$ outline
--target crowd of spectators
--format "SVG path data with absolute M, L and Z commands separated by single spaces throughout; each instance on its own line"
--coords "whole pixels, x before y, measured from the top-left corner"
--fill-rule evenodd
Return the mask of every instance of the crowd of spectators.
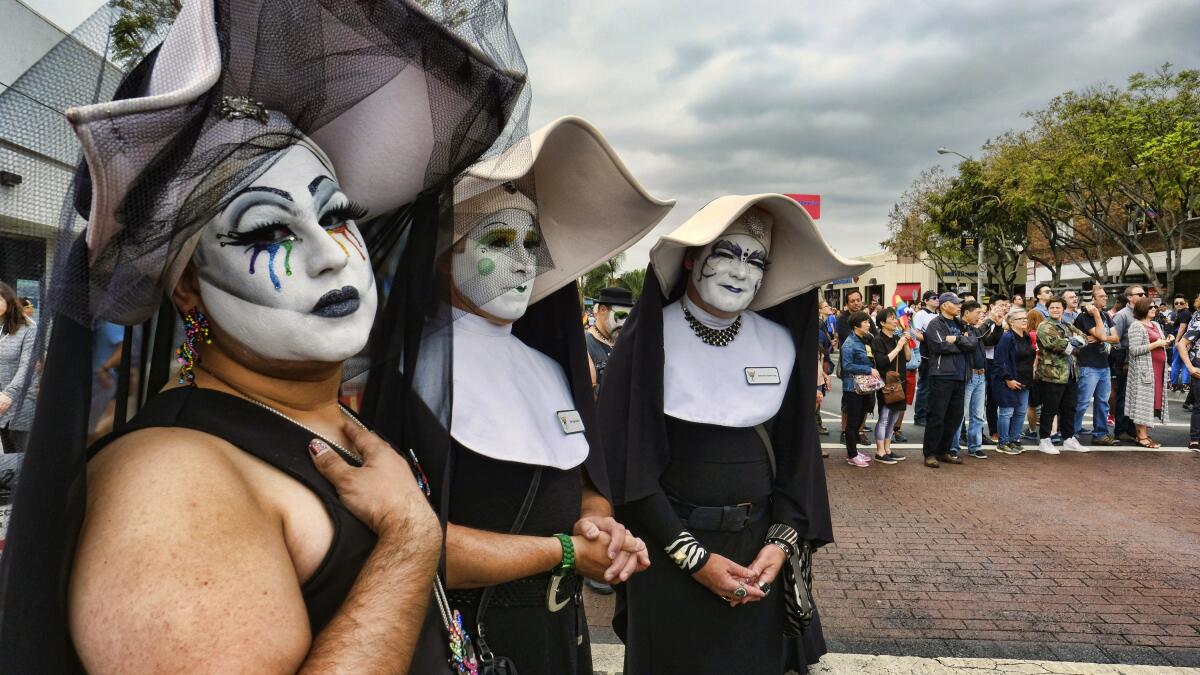
M 865 307 L 861 292 L 851 290 L 842 309 L 821 303 L 820 361 L 823 375 L 834 374 L 842 381 L 841 437 L 850 465 L 895 464 L 905 459 L 891 444 L 906 442 L 900 429 L 908 406 L 913 407 L 912 422 L 924 427 L 922 450 L 925 465 L 934 469 L 945 463 L 963 464 L 962 455 L 987 460 L 986 446 L 1001 454 L 1016 455 L 1033 450 L 1056 456 L 1062 449 L 1086 453 L 1091 447 L 1130 444 L 1152 449 L 1160 446 L 1150 432 L 1169 419 L 1168 391 L 1187 391 L 1184 410 L 1192 414 L 1188 448 L 1200 452 L 1200 410 L 1194 406 L 1192 383 L 1200 371 L 1200 294 L 1191 303 L 1181 294 L 1164 303 L 1149 297 L 1142 285 L 1129 285 L 1110 302 L 1109 289 L 1094 281 L 1079 288 L 1056 291 L 1048 284 L 1038 284 L 1030 297 L 991 295 L 986 306 L 971 294 L 925 292 L 916 311 L 905 317 L 874 299 Z M 863 452 L 873 430 L 874 453 Z M 871 412 L 877 417 L 874 430 L 866 422 Z M 828 386 L 828 377 L 818 383 L 823 396 Z

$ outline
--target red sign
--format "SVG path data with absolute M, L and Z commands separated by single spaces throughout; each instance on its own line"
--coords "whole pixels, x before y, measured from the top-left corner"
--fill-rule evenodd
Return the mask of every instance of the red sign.
M 789 197 L 800 203 L 814 220 L 820 219 L 820 209 L 821 199 L 820 195 L 808 194 L 786 194 L 785 196 Z

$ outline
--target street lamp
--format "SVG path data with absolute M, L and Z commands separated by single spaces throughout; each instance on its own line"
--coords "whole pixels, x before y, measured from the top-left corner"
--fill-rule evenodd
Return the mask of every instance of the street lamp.
M 983 240 L 979 233 L 975 232 L 977 239 L 977 298 L 982 302 L 984 291 L 984 255 Z M 973 159 L 957 151 L 941 146 L 936 151 L 938 155 L 952 154 L 957 155 L 965 160 L 971 160 Z M 974 229 L 975 225 L 972 218 L 972 226 Z

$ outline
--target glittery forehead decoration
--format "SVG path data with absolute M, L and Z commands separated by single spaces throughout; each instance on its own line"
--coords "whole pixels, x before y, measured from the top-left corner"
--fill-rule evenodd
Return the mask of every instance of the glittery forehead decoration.
M 263 103 L 243 96 L 236 97 L 224 96 L 218 114 L 226 120 L 247 119 L 254 119 L 267 125 L 269 118 Z
M 769 212 L 757 207 L 751 207 L 740 216 L 725 230 L 725 234 L 744 234 L 752 237 L 762 243 L 769 253 L 771 244 L 774 218 Z

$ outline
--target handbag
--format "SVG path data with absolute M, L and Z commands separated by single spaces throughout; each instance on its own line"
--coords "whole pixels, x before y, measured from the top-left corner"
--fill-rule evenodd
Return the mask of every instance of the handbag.
M 884 383 L 878 376 L 869 375 L 853 375 L 853 392 L 861 395 L 870 394 L 884 387 Z
M 487 605 L 491 603 L 496 586 L 487 586 L 479 599 L 479 610 L 475 617 L 475 638 L 469 638 L 462 630 L 462 616 L 455 611 L 449 611 L 450 604 L 445 597 L 445 593 L 439 579 L 437 589 L 440 593 L 437 603 L 442 610 L 443 624 L 450 635 L 450 647 L 451 663 L 455 663 L 456 651 L 456 641 L 465 656 L 469 657 L 471 661 L 478 663 L 478 675 L 518 675 L 516 665 L 511 658 L 504 656 L 497 656 L 487 644 L 487 628 L 484 624 L 484 616 L 487 612 Z M 518 534 L 529 516 L 529 510 L 533 508 L 534 497 L 538 495 L 538 486 L 541 482 L 541 466 L 533 472 L 533 478 L 529 480 L 529 488 L 516 518 L 509 529 L 509 534 Z M 469 673 L 470 669 L 460 669 L 457 673 Z
M 886 374 L 886 380 L 882 388 L 882 396 L 885 404 L 895 404 L 904 402 L 906 398 L 903 386 L 898 373 L 894 371 L 888 371 Z
M 785 596 L 785 611 L 784 634 L 793 637 L 803 636 L 810 625 L 816 610 L 812 589 L 812 548 L 809 540 L 800 537 L 798 544 L 783 566 L 783 588 Z M 777 465 L 772 442 L 764 426 L 760 424 L 754 427 L 767 452 L 773 481 L 776 475 Z

